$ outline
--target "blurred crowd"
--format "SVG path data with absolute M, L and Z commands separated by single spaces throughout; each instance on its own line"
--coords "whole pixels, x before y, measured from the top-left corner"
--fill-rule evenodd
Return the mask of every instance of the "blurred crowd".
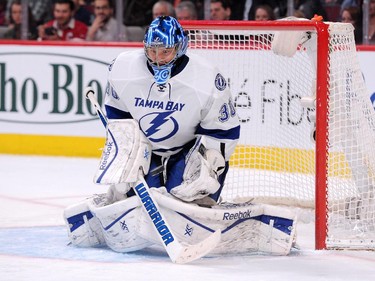
M 170 15 L 175 17 L 179 20 L 201 20 L 205 19 L 214 20 L 275 20 L 286 17 L 288 12 L 288 0 L 210 0 L 209 17 L 205 8 L 205 0 L 194 0 L 190 1 L 178 0 L 173 1 L 161 0 L 123 0 L 120 7 L 116 7 L 117 0 L 28 0 L 27 23 L 27 34 L 22 34 L 21 23 L 25 24 L 21 17 L 27 12 L 21 12 L 24 6 L 21 0 L 0 0 L 0 39 L 17 39 L 26 38 L 30 40 L 108 41 L 132 41 L 139 42 L 143 40 L 144 32 L 148 24 L 156 17 L 162 15 Z M 363 11 L 363 0 L 293 0 L 293 16 L 310 19 L 316 14 L 321 15 L 325 21 L 342 22 L 352 23 L 355 28 L 356 44 L 362 44 L 363 34 L 363 15 L 369 15 L 369 25 L 368 36 L 370 43 L 375 43 L 375 0 L 370 0 L 369 11 Z M 118 22 L 119 17 L 123 20 Z

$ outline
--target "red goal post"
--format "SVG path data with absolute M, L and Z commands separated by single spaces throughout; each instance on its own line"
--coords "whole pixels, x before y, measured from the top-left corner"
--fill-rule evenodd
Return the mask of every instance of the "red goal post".
M 223 192 L 223 199 L 238 201 L 250 199 L 266 203 L 315 208 L 316 249 L 340 248 L 366 249 L 375 247 L 375 230 L 373 193 L 375 160 L 374 142 L 375 122 L 374 111 L 364 84 L 356 54 L 353 27 L 348 24 L 303 20 L 295 21 L 252 22 L 248 21 L 195 21 L 181 22 L 190 37 L 189 52 L 198 53 L 218 66 L 227 79 L 241 123 L 241 139 L 231 160 L 231 166 Z M 300 37 L 300 44 L 296 45 L 291 55 L 276 54 L 273 49 L 276 36 L 290 49 L 288 38 Z

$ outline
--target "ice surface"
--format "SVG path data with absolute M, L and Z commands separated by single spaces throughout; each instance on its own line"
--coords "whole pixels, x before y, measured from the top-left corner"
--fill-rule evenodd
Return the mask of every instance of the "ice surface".
M 203 258 L 186 265 L 173 265 L 162 248 L 155 247 L 134 253 L 122 254 L 103 248 L 81 249 L 69 246 L 65 228 L 63 223 L 62 214 L 64 208 L 83 199 L 92 194 L 105 192 L 107 187 L 94 185 L 92 180 L 98 161 L 97 159 L 0 155 L 0 281 L 24 281 L 109 280 L 152 280 L 236 280 L 279 280 L 375 280 L 375 251 L 314 251 L 313 221 L 309 212 L 300 212 L 301 222 L 297 225 L 298 240 L 301 250 L 292 252 L 291 256 L 281 257 L 258 255 L 228 256 Z

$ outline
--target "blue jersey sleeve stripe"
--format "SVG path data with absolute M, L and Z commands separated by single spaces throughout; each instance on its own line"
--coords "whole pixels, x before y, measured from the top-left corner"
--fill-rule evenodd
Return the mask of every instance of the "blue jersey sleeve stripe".
M 202 135 L 206 135 L 217 139 L 226 139 L 235 140 L 239 139 L 240 133 L 240 126 L 235 127 L 228 130 L 212 129 L 208 129 L 202 128 L 199 124 L 196 130 L 196 134 Z
M 107 105 L 105 105 L 106 112 L 107 114 L 107 118 L 110 119 L 132 119 L 132 117 L 130 113 L 125 111 L 120 110 L 114 107 Z

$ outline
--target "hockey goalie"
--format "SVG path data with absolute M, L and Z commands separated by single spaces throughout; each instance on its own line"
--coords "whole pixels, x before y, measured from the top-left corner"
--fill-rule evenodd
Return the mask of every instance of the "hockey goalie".
M 188 37 L 176 19 L 164 16 L 156 18 L 150 25 L 144 37 L 144 49 L 121 53 L 109 67 L 105 104 L 106 115 L 101 112 L 100 106 L 95 106 L 106 129 L 106 142 L 94 181 L 109 186 L 108 192 L 96 195 L 66 209 L 64 215 L 71 244 L 82 247 L 106 246 L 117 252 L 130 252 L 154 245 L 162 245 L 174 262 L 187 262 L 205 255 L 248 253 L 257 252 L 280 255 L 288 255 L 295 239 L 296 219 L 294 213 L 281 208 L 248 202 L 239 204 L 222 202 L 220 195 L 229 167 L 229 160 L 239 138 L 240 127 L 227 82 L 219 70 L 202 58 L 187 52 Z

